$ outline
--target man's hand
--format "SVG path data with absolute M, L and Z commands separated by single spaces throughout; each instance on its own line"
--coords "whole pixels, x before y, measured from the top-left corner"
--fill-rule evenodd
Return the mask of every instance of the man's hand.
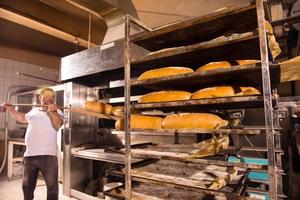
M 13 116 L 15 120 L 21 123 L 28 123 L 26 117 L 25 119 L 25 114 L 17 111 L 15 110 L 15 106 L 11 105 L 13 104 L 7 103 L 3 103 L 0 107 L 1 111 L 7 111 Z
M 11 105 L 13 104 L 7 103 L 3 103 L 1 106 L 1 111 L 5 112 L 7 109 L 7 111 L 11 111 L 15 110 L 15 106 Z
M 57 105 L 55 104 L 50 104 L 52 105 L 48 105 L 48 112 L 57 112 Z
M 46 111 L 48 111 L 51 122 L 54 128 L 58 130 L 62 125 L 63 123 L 63 121 L 57 112 L 57 108 L 58 109 L 56 104 L 50 104 L 52 105 L 48 105 L 48 110 Z

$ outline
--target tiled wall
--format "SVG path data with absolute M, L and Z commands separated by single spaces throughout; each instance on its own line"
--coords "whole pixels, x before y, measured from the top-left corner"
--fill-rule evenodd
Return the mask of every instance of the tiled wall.
M 24 73 L 43 78 L 52 80 L 57 81 L 58 77 L 58 71 L 52 69 L 44 68 L 41 66 L 25 63 L 7 59 L 0 58 L 0 105 L 5 101 L 8 88 L 13 85 L 37 86 L 49 86 L 55 84 L 52 82 L 24 76 L 15 74 L 18 72 Z M 0 129 L 4 127 L 4 113 L 0 113 Z M 0 138 L 1 140 L 1 133 Z

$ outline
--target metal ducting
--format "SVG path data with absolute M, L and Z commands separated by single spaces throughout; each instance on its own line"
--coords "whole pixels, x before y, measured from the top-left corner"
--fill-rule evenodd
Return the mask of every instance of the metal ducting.
M 107 25 L 107 29 L 106 33 L 103 37 L 102 43 L 107 43 L 124 37 L 124 25 L 125 15 L 130 15 L 133 17 L 138 19 L 137 11 L 131 0 L 96 0 L 92 1 L 88 0 L 63 0 L 69 3 L 76 7 L 86 11 L 96 17 L 98 17 L 104 21 Z M 50 1 L 48 0 L 42 0 L 45 1 Z
M 103 18 L 109 28 L 120 24 L 124 21 L 124 15 L 128 14 L 136 18 L 138 18 L 137 12 L 131 0 L 92 0 L 94 1 L 88 0 L 64 0 L 74 5 L 77 5 L 95 12 L 96 13 Z

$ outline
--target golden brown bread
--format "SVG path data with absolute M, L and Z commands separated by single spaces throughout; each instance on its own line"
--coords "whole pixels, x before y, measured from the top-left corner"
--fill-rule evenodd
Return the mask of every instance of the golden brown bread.
M 185 67 L 162 67 L 164 68 L 160 68 L 147 71 L 141 74 L 138 78 L 138 80 L 144 80 L 154 78 L 169 76 L 174 75 L 189 73 L 192 73 L 193 71 L 193 69 Z
M 119 117 L 123 117 L 124 115 L 124 106 L 114 106 L 112 109 L 112 115 Z
M 207 113 L 182 113 L 180 114 L 172 114 L 164 118 L 163 122 L 162 123 L 162 127 L 165 129 L 183 129 L 190 128 L 188 129 L 200 128 L 213 129 L 217 129 L 221 127 L 227 126 L 228 122 L 225 120 L 216 115 Z
M 133 129 L 160 129 L 163 127 L 161 126 L 163 118 L 159 117 L 150 116 L 138 115 L 133 114 L 132 116 L 131 114 L 131 119 L 130 121 L 132 130 Z M 117 120 L 115 124 L 115 128 L 118 130 L 124 130 L 124 120 L 125 119 L 121 118 Z
M 217 69 L 221 69 L 230 68 L 231 66 L 231 64 L 227 61 L 221 61 L 217 62 L 211 62 L 200 67 L 195 71 L 205 71 Z
M 206 98 L 225 97 L 236 96 L 249 95 L 253 95 L 260 94 L 260 92 L 256 89 L 252 87 L 239 87 L 239 88 L 241 91 L 237 93 L 235 93 L 235 91 L 233 87 L 231 86 L 219 86 L 215 87 L 211 87 L 202 89 L 195 92 L 191 95 L 191 99 L 201 99 Z
M 110 115 L 112 110 L 112 106 L 108 104 L 102 103 L 96 100 L 92 100 L 94 101 L 86 101 L 84 104 L 83 108 L 87 110 L 100 113 Z
M 272 26 L 270 22 L 266 20 L 265 22 L 266 32 L 268 42 L 268 46 L 273 58 L 273 59 L 277 58 L 277 56 L 281 54 L 282 50 L 281 50 L 280 46 L 276 40 L 274 33 L 273 27 Z
M 217 177 L 214 181 L 213 180 L 211 184 L 208 188 L 208 189 L 215 190 L 219 190 L 225 186 L 226 186 L 227 182 L 229 182 L 229 174 L 228 177 Z
M 239 95 L 256 95 L 261 94 L 260 91 L 259 92 L 256 88 L 252 87 L 241 87 L 239 88 L 243 91 L 240 93 L 235 94 L 238 96 Z
M 249 59 L 247 60 L 236 60 L 236 62 L 240 65 L 246 65 L 255 64 L 261 62 L 259 60 Z
M 190 99 L 191 94 L 190 92 L 182 91 L 157 91 L 159 92 L 155 92 L 149 93 L 140 97 L 138 101 L 140 103 L 161 102 L 170 101 L 188 100 Z
M 234 96 L 235 94 L 233 87 L 229 86 L 220 86 L 216 87 L 211 87 L 202 89 L 197 91 L 192 94 L 191 99 L 197 99 L 208 98 L 221 97 L 230 96 Z
M 198 143 L 193 145 L 196 149 L 189 152 L 190 156 L 189 154 L 188 158 L 200 158 L 208 156 L 216 155 L 219 151 L 226 149 L 228 149 L 229 145 L 229 139 L 228 135 L 225 135 L 217 137 L 213 136 L 211 139 L 207 139 L 202 141 Z
M 112 109 L 112 115 L 116 116 L 117 117 L 123 117 L 125 112 L 124 110 L 124 106 L 114 106 Z M 131 114 L 139 114 L 139 112 L 133 109 L 131 109 Z

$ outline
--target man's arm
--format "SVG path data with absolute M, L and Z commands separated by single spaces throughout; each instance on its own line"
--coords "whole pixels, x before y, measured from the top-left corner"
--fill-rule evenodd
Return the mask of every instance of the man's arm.
M 15 120 L 21 123 L 28 123 L 25 117 L 25 113 L 20 112 L 15 110 L 15 107 L 8 103 L 5 103 L 1 105 L 13 116 Z
M 51 122 L 54 128 L 58 130 L 62 125 L 63 123 L 63 121 L 59 114 L 57 112 L 57 106 L 54 104 L 48 106 L 48 111 Z

